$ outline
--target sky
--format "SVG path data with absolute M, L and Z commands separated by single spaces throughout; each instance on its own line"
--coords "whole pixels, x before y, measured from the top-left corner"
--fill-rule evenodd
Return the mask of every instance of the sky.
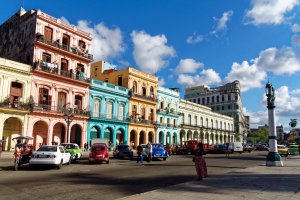
M 85 31 L 92 33 L 93 37 L 93 52 L 95 62 L 102 59 L 115 65 L 120 69 L 131 66 L 158 76 L 160 85 L 166 87 L 179 87 L 183 99 L 185 88 L 200 85 L 206 85 L 214 87 L 236 80 L 240 80 L 244 114 L 250 116 L 250 127 L 254 128 L 267 123 L 267 113 L 265 93 L 265 85 L 269 80 L 276 90 L 276 125 L 283 125 L 286 131 L 290 131 L 289 124 L 290 118 L 300 118 L 300 0 L 194 0 L 96 0 L 82 1 L 74 0 L 70 1 L 62 0 L 0 0 L 0 25 L 22 7 L 26 10 L 33 9 L 38 9 L 50 15 L 72 24 Z

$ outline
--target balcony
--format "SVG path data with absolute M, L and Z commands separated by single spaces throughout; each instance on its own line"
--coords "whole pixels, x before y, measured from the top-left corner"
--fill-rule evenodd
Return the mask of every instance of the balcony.
M 69 53 L 73 53 L 75 55 L 86 58 L 86 59 L 93 60 L 93 55 L 88 53 L 88 51 L 75 46 L 71 47 L 67 45 L 60 43 L 57 41 L 49 40 L 43 37 L 45 36 L 37 32 L 36 37 L 36 41 L 40 42 L 44 44 L 46 44 L 59 49 L 65 51 Z
M 24 111 L 28 111 L 30 110 L 30 106 L 29 104 L 17 103 L 4 102 L 0 102 L 0 110 L 1 108 L 5 109 L 16 110 Z
M 130 123 L 137 123 L 151 125 L 155 125 L 155 122 L 150 120 L 148 120 L 137 118 L 130 118 Z
M 102 114 L 98 112 L 91 112 L 90 115 L 91 118 L 101 119 L 114 121 L 129 122 L 129 118 L 124 116 L 111 115 L 107 114 Z
M 77 74 L 70 72 L 66 71 L 62 71 L 58 69 L 58 65 L 54 63 L 48 63 L 44 61 L 38 61 L 40 62 L 35 62 L 33 66 L 33 70 L 36 71 L 41 71 L 57 75 L 71 79 L 77 80 L 88 83 L 90 82 L 90 79 L 85 76 L 87 75 L 81 72 L 80 72 Z
M 150 101 L 151 101 L 156 103 L 157 101 L 157 97 L 156 99 L 155 95 L 151 96 L 146 96 L 135 93 L 131 91 L 131 97 L 135 97 Z
M 48 112 L 62 114 L 64 114 L 65 109 L 60 107 L 48 105 L 49 104 L 31 104 L 30 107 L 31 111 L 35 111 Z M 76 117 L 76 115 L 89 117 L 90 116 L 90 112 L 88 110 L 84 110 L 75 108 L 73 108 L 73 113 Z
M 155 126 L 158 127 L 167 128 L 165 127 L 170 128 L 179 128 L 180 126 L 172 124 L 167 124 L 169 123 L 165 124 L 167 123 L 155 123 Z
M 180 113 L 176 111 L 172 108 L 171 109 L 169 108 L 160 109 L 162 108 L 158 109 L 157 108 L 157 113 L 166 114 L 176 115 L 180 115 Z

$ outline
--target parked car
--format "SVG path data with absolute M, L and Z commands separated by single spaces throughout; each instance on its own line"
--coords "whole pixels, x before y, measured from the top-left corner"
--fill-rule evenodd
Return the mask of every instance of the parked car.
M 299 146 L 295 144 L 291 145 L 289 145 L 288 148 L 289 153 L 291 154 L 298 155 L 299 153 Z
M 167 151 L 169 156 L 171 156 L 173 154 L 173 150 L 171 146 L 167 145 L 164 145 L 164 150 L 166 150 Z
M 168 153 L 164 148 L 163 144 L 152 144 L 152 158 L 163 158 L 161 159 L 166 160 L 168 156 Z
M 254 149 L 258 151 L 268 151 L 269 149 L 268 144 L 264 143 L 263 144 L 259 144 L 255 145 L 255 148 Z
M 129 145 L 125 145 L 121 144 L 123 145 L 117 145 L 113 153 L 114 158 L 122 158 L 127 157 L 131 159 L 133 158 L 133 152 L 130 146 L 129 148 Z
M 283 156 L 288 157 L 289 152 L 287 147 L 284 145 L 277 145 L 277 149 L 278 153 L 282 156 L 285 155 Z
M 209 153 L 221 154 L 219 153 L 223 154 L 227 152 L 227 146 L 223 144 L 217 144 L 219 145 L 215 145 L 214 148 L 213 148 L 208 151 L 206 152 Z
M 248 144 L 247 144 L 243 146 L 243 151 L 246 151 L 250 153 L 254 148 L 252 145 Z
M 241 142 L 232 142 L 227 145 L 229 145 L 228 148 L 229 152 L 233 153 L 236 152 L 240 153 L 240 155 L 243 151 L 243 146 Z
M 70 153 L 72 161 L 73 160 L 75 160 L 79 159 L 82 155 L 82 150 L 79 146 L 78 144 L 74 143 L 62 143 L 61 145 L 65 147 L 66 151 Z
M 29 161 L 29 165 L 31 166 L 40 165 L 53 165 L 60 169 L 64 163 L 65 164 L 70 165 L 71 161 L 71 156 L 69 152 L 67 152 L 63 146 L 52 145 L 50 146 L 42 145 L 38 150 L 34 152 L 32 157 Z
M 89 163 L 98 162 L 106 162 L 106 164 L 109 164 L 109 153 L 108 148 L 106 144 L 100 144 L 96 143 L 92 145 L 89 155 Z

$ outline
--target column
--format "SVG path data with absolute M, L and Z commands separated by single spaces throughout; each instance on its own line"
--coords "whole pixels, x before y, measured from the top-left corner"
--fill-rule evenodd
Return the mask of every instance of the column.
M 113 140 L 112 143 L 113 141 L 113 146 L 116 146 L 116 127 L 114 127 L 113 132 Z
M 126 127 L 124 127 L 124 134 L 123 141 L 124 139 L 124 144 L 129 145 L 130 145 L 128 142 L 128 128 Z

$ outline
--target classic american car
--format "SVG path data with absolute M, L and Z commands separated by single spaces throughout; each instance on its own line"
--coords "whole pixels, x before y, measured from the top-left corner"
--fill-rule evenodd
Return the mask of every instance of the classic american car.
M 109 164 L 109 153 L 108 148 L 106 144 L 102 144 L 96 143 L 92 145 L 89 155 L 89 163 L 98 162 L 106 162 L 106 164 Z
M 289 152 L 288 148 L 284 145 L 277 145 L 278 152 L 281 156 L 284 155 L 286 157 L 288 157 Z
M 123 145 L 117 145 L 113 153 L 114 158 L 121 158 L 128 157 L 130 159 L 134 158 L 133 157 L 133 151 L 129 145 L 125 145 L 121 144 Z
M 67 152 L 69 152 L 71 154 L 71 158 L 72 160 L 76 160 L 80 158 L 82 154 L 82 149 L 77 145 L 79 144 L 73 143 L 62 143 L 61 145 L 65 147 Z
M 168 156 L 168 153 L 164 148 L 163 144 L 152 144 L 152 158 L 163 158 L 161 159 L 166 160 Z

